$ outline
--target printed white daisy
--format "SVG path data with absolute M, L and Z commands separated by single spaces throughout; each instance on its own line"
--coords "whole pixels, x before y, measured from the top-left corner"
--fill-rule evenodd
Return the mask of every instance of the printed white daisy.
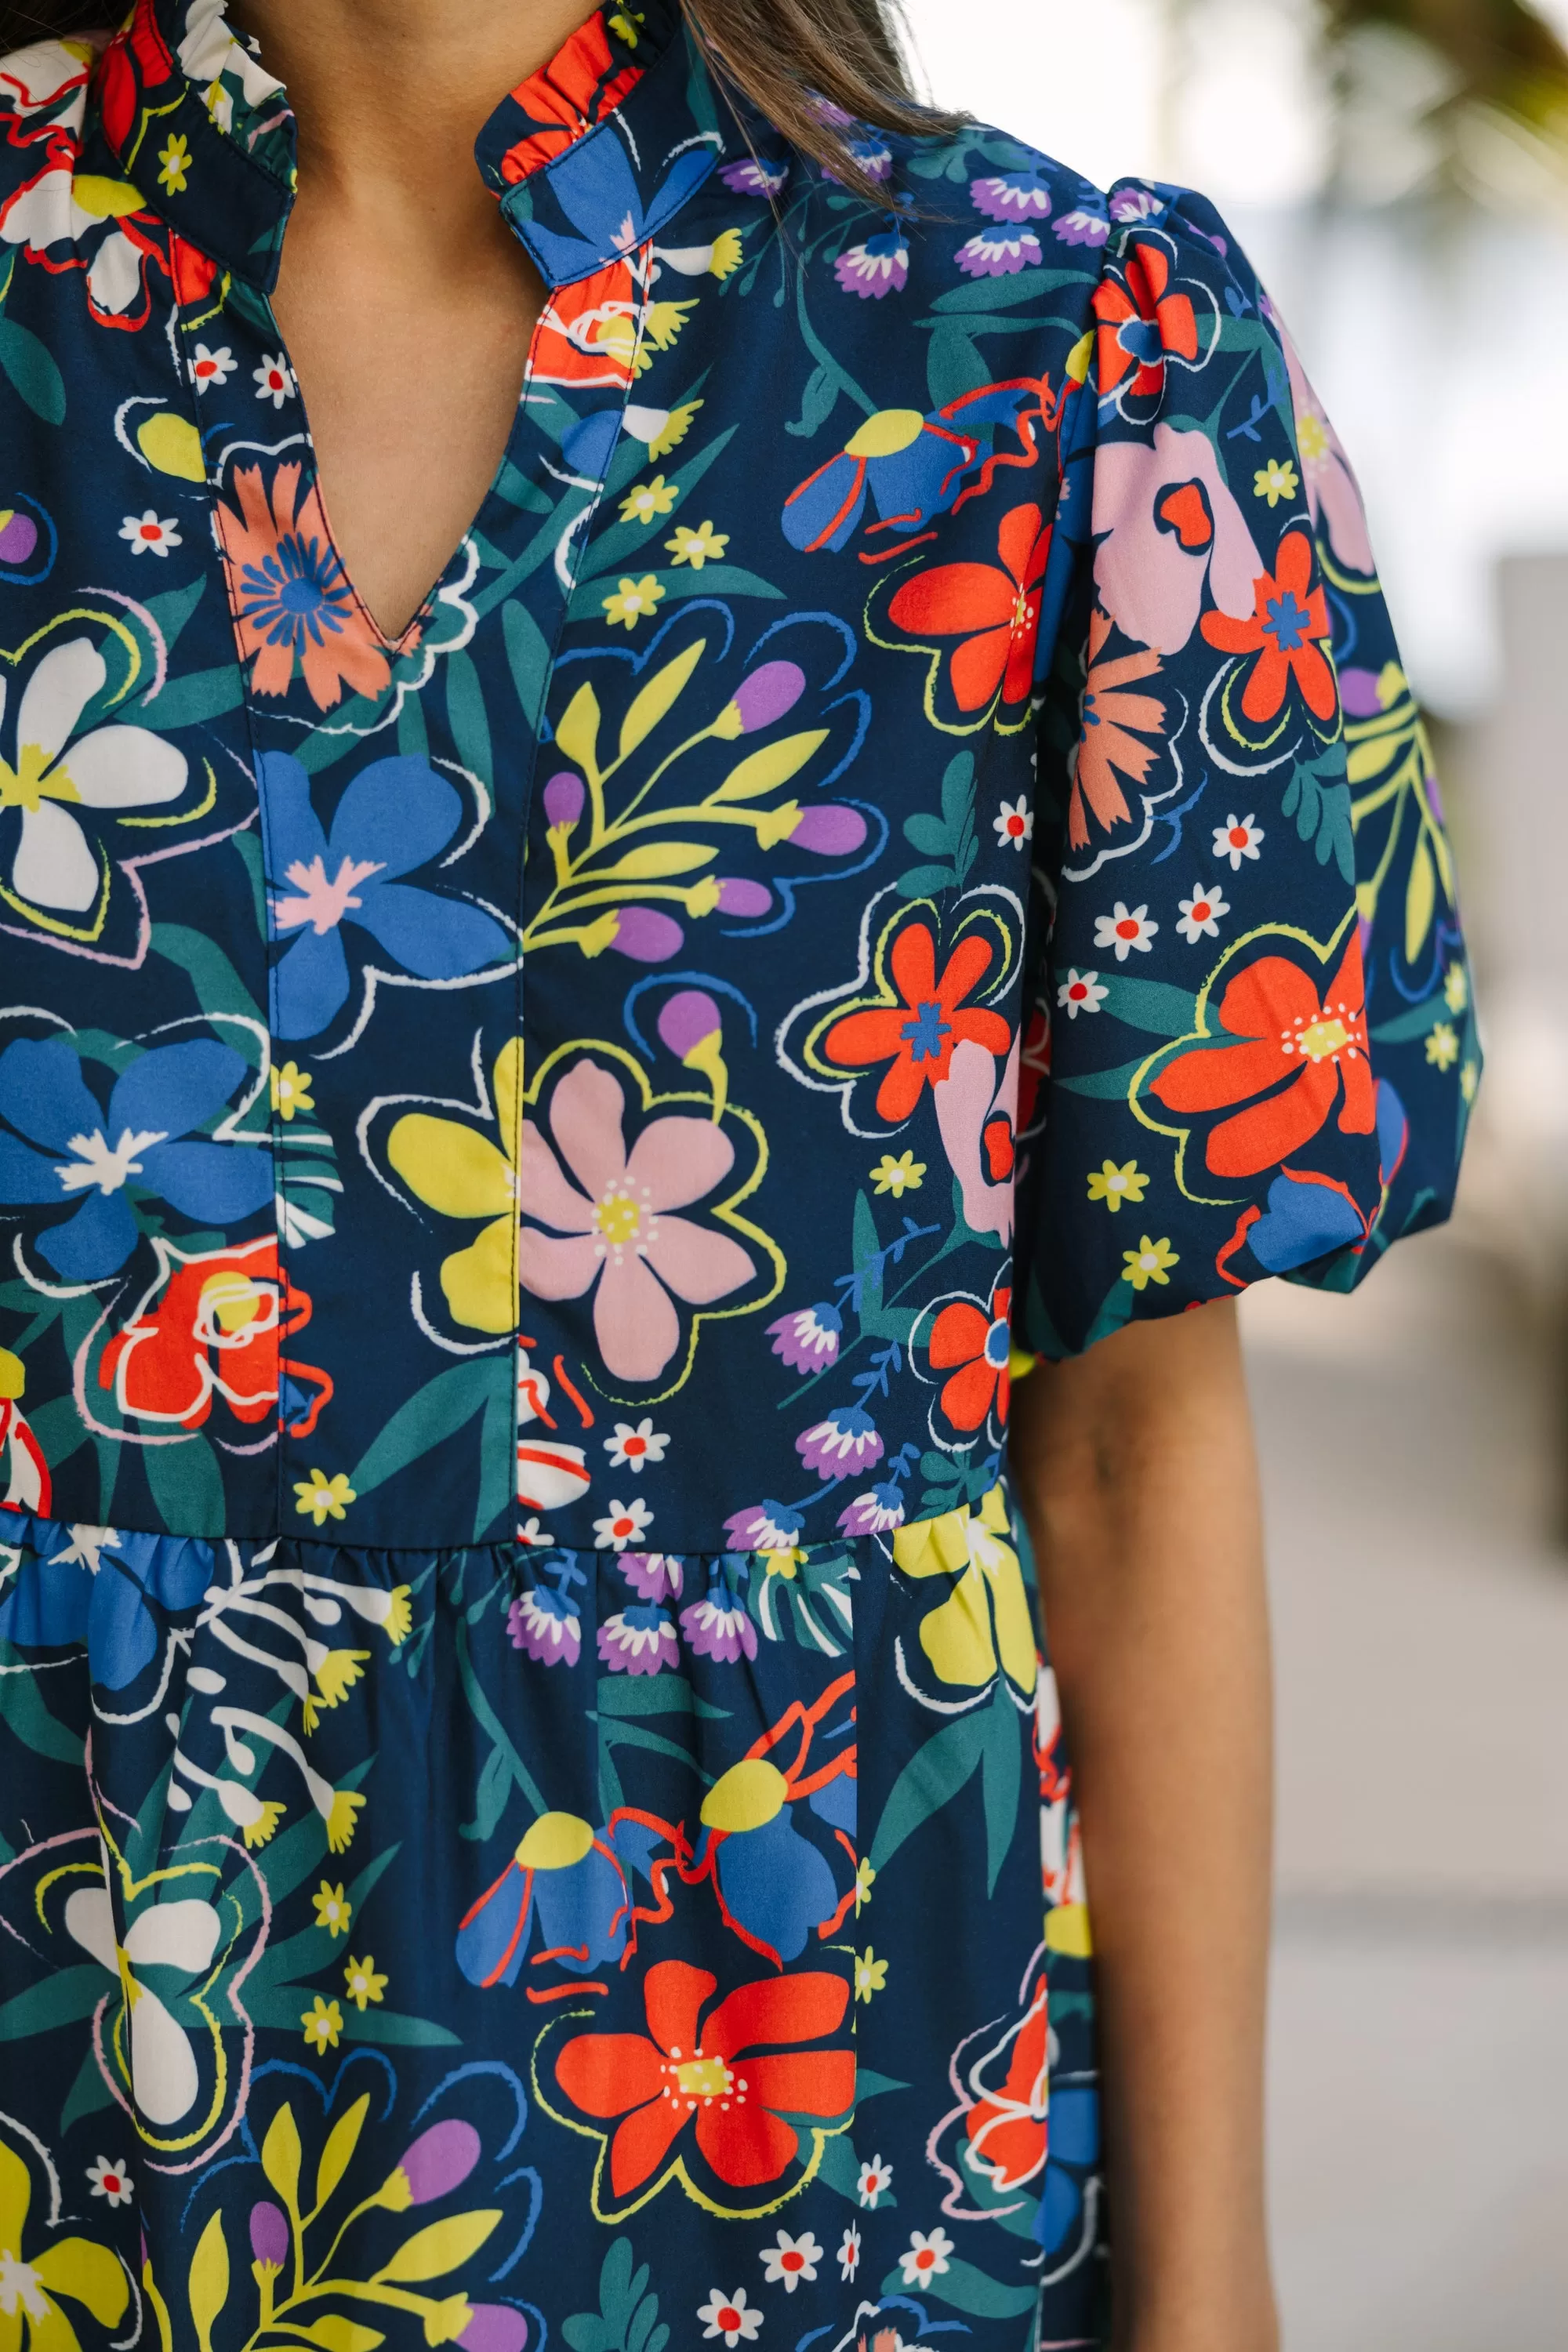
M 280 409 L 286 400 L 292 396 L 296 388 L 286 357 L 279 353 L 275 355 L 265 355 L 261 362 L 253 372 L 258 399 L 264 402 L 270 401 L 275 408 Z
M 92 2196 L 103 2198 L 112 2208 L 130 2204 L 133 2195 L 132 2183 L 126 2167 L 121 2163 L 111 2163 L 100 2155 L 94 2164 L 86 2168 Z
M 651 1417 L 646 1417 L 635 1426 L 619 1423 L 616 1423 L 614 1435 L 604 1441 L 612 1466 L 628 1466 L 638 1474 L 647 1463 L 661 1463 L 669 1442 L 668 1433 L 655 1432 Z
M 740 2288 L 728 2296 L 715 2287 L 710 2292 L 708 2303 L 699 2308 L 697 2316 L 705 2322 L 704 2338 L 722 2337 L 728 2352 L 735 2352 L 736 2346 L 754 2339 L 763 2326 L 763 2314 L 760 2310 L 748 2308 L 745 2291 Z
M 949 2258 L 954 2250 L 954 2243 L 939 2225 L 928 2234 L 916 2231 L 912 2232 L 910 2246 L 900 2258 L 904 2285 L 911 2286 L 946 2272 L 949 2267 Z
M 1131 911 L 1123 901 L 1118 900 L 1112 915 L 1096 917 L 1095 946 L 1113 950 L 1119 962 L 1125 962 L 1131 951 L 1149 952 L 1152 940 L 1160 929 L 1158 923 L 1149 920 L 1146 903 Z
M 1233 871 L 1238 871 L 1244 858 L 1257 861 L 1265 832 L 1256 825 L 1251 813 L 1240 819 L 1233 813 L 1227 816 L 1224 825 L 1215 828 L 1213 836 L 1213 854 L 1216 859 L 1228 858 Z
M 640 1538 L 650 1523 L 653 1515 L 647 1506 L 639 1499 L 625 1504 L 611 1498 L 606 1516 L 595 1521 L 595 1542 L 599 1549 L 608 1548 L 621 1552 L 631 1542 Z
M 182 536 L 174 519 L 161 519 L 153 509 L 149 509 L 141 517 L 127 516 L 121 523 L 120 536 L 130 543 L 134 553 L 152 552 L 165 559 L 170 549 L 182 544 Z
M 1000 845 L 1022 850 L 1032 837 L 1034 818 L 1021 794 L 1016 803 L 1002 802 L 994 822 Z
M 1191 897 L 1180 901 L 1181 914 L 1176 929 L 1190 944 L 1196 945 L 1202 937 L 1217 937 L 1219 920 L 1232 910 L 1220 890 L 1195 883 Z
M 1100 1010 L 1110 992 L 1095 971 L 1080 972 L 1070 967 L 1067 978 L 1058 986 L 1058 1008 L 1065 1008 L 1070 1019 L 1076 1020 L 1079 1013 L 1093 1013 Z
M 858 2225 L 850 2223 L 846 2229 L 837 2256 L 843 2279 L 847 2284 L 854 2279 L 858 2266 L 861 2249 L 861 2239 Z
M 761 2250 L 766 2284 L 783 2283 L 787 2292 L 793 2294 L 800 2281 L 814 2282 L 817 2275 L 816 2265 L 823 2256 L 823 2250 L 809 2231 L 796 2239 L 780 2228 L 776 2244 Z
M 189 362 L 190 376 L 198 392 L 202 392 L 215 385 L 222 385 L 234 372 L 237 364 L 230 348 L 226 345 L 214 351 L 204 343 L 198 343 Z
M 516 1540 L 521 1544 L 532 1547 L 552 1547 L 555 1539 L 552 1532 L 542 1528 L 539 1517 L 535 1514 L 516 1528 Z
M 860 2202 L 863 2208 L 875 2209 L 880 2197 L 889 2190 L 893 2174 L 891 2163 L 884 2164 L 879 2153 L 861 2167 L 858 2184 Z

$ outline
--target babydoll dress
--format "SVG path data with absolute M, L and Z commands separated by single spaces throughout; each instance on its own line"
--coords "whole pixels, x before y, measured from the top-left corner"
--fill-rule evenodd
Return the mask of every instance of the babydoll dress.
M 1352 473 L 1266 295 L 1203 198 L 1133 181 L 1109 194 L 990 128 L 899 140 L 843 125 L 879 200 L 850 193 L 719 91 L 668 0 L 602 13 L 496 107 L 477 164 L 548 289 L 507 451 L 474 523 L 402 636 L 377 628 L 333 545 L 298 383 L 269 306 L 295 172 L 287 98 L 208 0 L 142 0 L 109 45 L 42 43 L 0 62 L 0 2352 L 238 2352 L 900 2347 L 1009 2352 L 1102 2340 L 1106 2272 L 1089 1931 L 1068 1772 L 1004 1461 L 1010 1380 L 1139 1318 L 1232 1296 L 1266 1273 L 1348 1290 L 1396 1237 L 1446 1215 L 1479 1064 L 1449 854 L 1421 722 L 1392 640 Z

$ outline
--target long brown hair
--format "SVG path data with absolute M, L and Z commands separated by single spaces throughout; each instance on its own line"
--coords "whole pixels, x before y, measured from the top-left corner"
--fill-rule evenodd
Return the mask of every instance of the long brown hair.
M 813 94 L 877 130 L 919 134 L 951 131 L 963 118 L 921 105 L 911 88 L 895 23 L 898 0 L 679 0 L 693 34 L 719 73 L 797 149 L 816 159 L 855 192 L 875 201 L 879 190 L 851 154 L 842 131 L 817 110 Z M 68 36 L 101 27 L 112 12 L 112 0 L 0 0 L 0 54 L 47 36 Z

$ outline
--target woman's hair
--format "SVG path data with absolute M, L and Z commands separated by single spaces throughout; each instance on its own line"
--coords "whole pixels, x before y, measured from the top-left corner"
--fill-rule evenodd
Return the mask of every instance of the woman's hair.
M 819 107 L 821 100 L 874 129 L 919 134 L 951 131 L 961 118 L 921 105 L 911 89 L 893 21 L 899 0 L 679 0 L 689 24 L 719 77 L 774 125 L 792 144 L 827 168 L 845 185 L 875 201 L 879 189 L 854 158 L 842 128 Z M 0 0 L 0 54 L 46 37 L 68 36 L 102 28 L 114 13 L 113 0 Z

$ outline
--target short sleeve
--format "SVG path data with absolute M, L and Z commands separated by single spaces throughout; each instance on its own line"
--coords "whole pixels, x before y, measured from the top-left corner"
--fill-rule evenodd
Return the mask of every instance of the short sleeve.
M 1236 1293 L 1268 1274 L 1348 1290 L 1396 1238 L 1447 1216 L 1480 1066 L 1452 863 L 1427 740 L 1392 635 L 1353 473 L 1268 299 L 1211 205 L 1189 193 L 1124 184 L 1110 197 L 1112 233 L 1093 300 L 1094 366 L 1063 457 L 1066 501 L 1041 710 L 1016 1293 L 1018 1339 L 1036 1353 L 1068 1354 L 1127 1321 Z

